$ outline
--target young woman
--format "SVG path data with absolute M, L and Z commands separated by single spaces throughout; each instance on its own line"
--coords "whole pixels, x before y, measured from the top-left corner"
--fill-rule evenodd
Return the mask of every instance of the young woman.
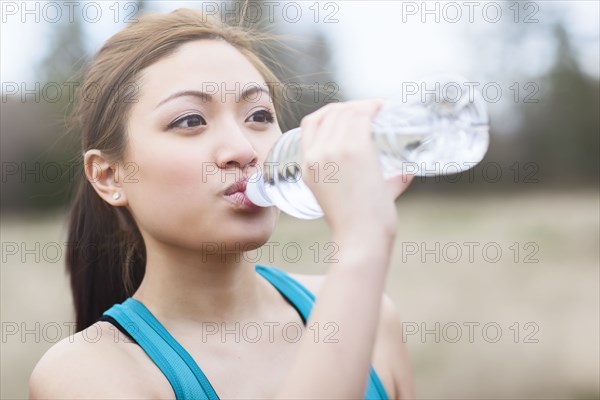
M 243 193 L 246 178 L 263 163 L 269 149 L 282 133 L 276 118 L 281 102 L 276 76 L 257 58 L 253 34 L 183 8 L 166 15 L 147 15 L 110 38 L 95 57 L 85 77 L 76 112 L 82 136 L 85 173 L 72 207 L 69 243 L 76 243 L 67 260 L 73 292 L 78 332 L 53 346 L 41 359 L 30 376 L 30 398 L 183 398 L 310 399 L 412 398 L 412 384 L 398 316 L 391 301 L 383 294 L 397 225 L 394 199 L 408 186 L 410 179 L 400 177 L 384 182 L 370 134 L 370 122 L 380 106 L 378 99 L 327 105 L 302 119 L 302 168 L 307 175 L 315 170 L 307 167 L 334 161 L 338 165 L 337 184 L 305 179 L 322 207 L 339 252 L 326 276 L 291 275 L 276 267 L 253 265 L 241 253 L 265 244 L 273 232 L 279 213 L 274 207 L 260 208 L 249 204 Z M 240 327 L 262 327 L 260 337 L 231 333 Z M 300 336 L 281 328 L 292 323 L 303 330 Z M 336 331 L 333 340 L 324 340 L 326 323 Z

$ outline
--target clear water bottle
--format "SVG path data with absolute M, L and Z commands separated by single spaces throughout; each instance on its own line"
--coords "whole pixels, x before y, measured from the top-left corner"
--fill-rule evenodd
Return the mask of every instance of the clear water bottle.
M 473 167 L 483 159 L 489 144 L 489 123 L 484 99 L 475 88 L 475 83 L 460 77 L 448 76 L 428 79 L 417 83 L 405 84 L 402 97 L 385 101 L 372 123 L 372 132 L 385 178 L 401 175 L 431 176 L 458 173 Z M 249 178 L 245 194 L 254 204 L 266 207 L 275 205 L 289 215 L 304 219 L 322 218 L 323 213 L 314 196 L 302 179 L 301 158 L 300 127 L 284 133 L 268 154 L 264 167 Z

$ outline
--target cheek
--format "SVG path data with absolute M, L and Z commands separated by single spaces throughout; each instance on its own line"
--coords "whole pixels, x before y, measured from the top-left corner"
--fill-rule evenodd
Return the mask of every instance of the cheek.
M 193 215 L 205 215 L 210 208 L 214 206 L 215 196 L 218 190 L 214 182 L 207 178 L 204 171 L 207 167 L 208 154 L 204 154 L 191 144 L 180 145 L 184 143 L 176 140 L 169 143 L 163 141 L 136 143 L 131 152 L 129 164 L 136 167 L 135 179 L 128 182 L 123 182 L 131 209 L 139 223 L 140 227 L 158 236 L 175 234 L 177 230 L 184 232 L 189 229 L 198 229 L 197 221 L 194 221 Z
M 159 197 L 163 195 L 190 195 L 194 193 L 202 193 L 202 187 L 206 180 L 202 178 L 203 155 L 190 146 L 176 146 L 156 145 L 135 153 L 135 162 L 138 166 L 139 184 L 135 191 L 141 194 Z
M 259 161 L 264 162 L 269 152 L 275 144 L 278 139 L 282 136 L 281 130 L 277 130 L 267 134 L 258 141 L 254 143 L 254 145 L 259 157 Z

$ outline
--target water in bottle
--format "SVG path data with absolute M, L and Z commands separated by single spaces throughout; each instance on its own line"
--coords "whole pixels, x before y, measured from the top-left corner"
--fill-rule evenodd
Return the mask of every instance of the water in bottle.
M 385 178 L 401 175 L 415 175 L 420 176 L 453 174 L 468 170 L 481 161 L 487 150 L 489 142 L 489 124 L 484 100 L 473 84 L 465 78 L 453 77 L 433 78 L 408 86 L 400 98 L 386 100 L 372 122 L 372 132 Z M 246 194 L 251 201 L 260 206 L 276 206 L 288 214 L 301 219 L 313 219 L 321 217 L 323 213 L 314 196 L 302 179 L 301 160 L 300 127 L 284 133 L 268 154 L 263 168 L 248 179 Z

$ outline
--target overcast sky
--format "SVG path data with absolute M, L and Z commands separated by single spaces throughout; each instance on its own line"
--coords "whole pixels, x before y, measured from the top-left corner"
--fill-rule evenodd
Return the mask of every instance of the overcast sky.
M 547 28 L 554 18 L 563 18 L 578 52 L 581 65 L 588 74 L 599 77 L 599 1 L 485 2 L 427 2 L 427 10 L 422 9 L 422 2 L 396 1 L 350 1 L 342 2 L 320 1 L 272 1 L 269 9 L 262 10 L 278 19 L 286 33 L 299 34 L 318 29 L 331 41 L 336 78 L 348 97 L 389 96 L 399 89 L 400 82 L 439 72 L 456 72 L 477 80 L 493 79 L 498 70 L 535 76 L 551 64 L 554 49 L 548 37 Z M 2 7 L 1 50 L 1 82 L 31 82 L 36 80 L 35 67 L 40 58 L 45 55 L 49 37 L 58 24 L 69 19 L 69 8 L 62 6 L 61 16 L 57 14 L 58 6 L 65 2 L 28 2 L 24 11 L 22 2 L 3 1 Z M 89 21 L 85 25 L 86 38 L 90 52 L 95 52 L 107 38 L 124 27 L 126 18 L 133 9 L 133 2 L 85 2 L 74 2 L 70 12 Z M 152 1 L 147 3 L 150 11 L 167 11 L 185 6 L 211 10 L 216 8 L 222 11 L 223 2 L 166 2 Z M 523 24 L 529 22 L 526 27 L 536 34 L 529 35 L 525 44 L 519 36 L 513 39 L 514 43 L 504 42 L 499 44 L 493 39 L 504 29 L 512 29 L 511 24 Z M 483 38 L 488 38 L 483 47 L 473 45 Z

